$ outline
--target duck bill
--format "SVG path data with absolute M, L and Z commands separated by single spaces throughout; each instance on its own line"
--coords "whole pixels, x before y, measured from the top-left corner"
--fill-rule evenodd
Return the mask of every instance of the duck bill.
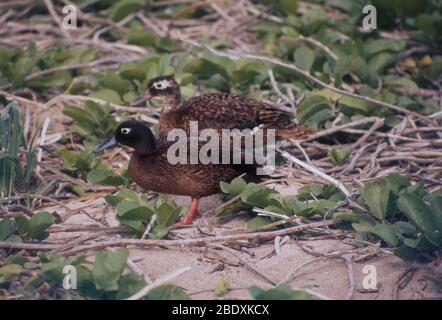
M 150 93 L 148 92 L 145 93 L 135 98 L 130 102 L 130 106 L 137 106 L 148 100 L 150 100 L 152 97 Z
M 98 153 L 104 150 L 115 147 L 118 144 L 115 138 L 115 136 L 111 136 L 103 143 L 97 146 L 93 151 L 94 153 Z

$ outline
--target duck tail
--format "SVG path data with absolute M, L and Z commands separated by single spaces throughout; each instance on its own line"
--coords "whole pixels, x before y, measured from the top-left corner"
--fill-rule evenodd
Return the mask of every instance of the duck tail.
M 276 129 L 276 136 L 286 139 L 291 140 L 300 140 L 305 139 L 312 135 L 312 134 L 316 131 L 312 129 L 304 126 L 296 126 L 294 127 L 282 129 Z

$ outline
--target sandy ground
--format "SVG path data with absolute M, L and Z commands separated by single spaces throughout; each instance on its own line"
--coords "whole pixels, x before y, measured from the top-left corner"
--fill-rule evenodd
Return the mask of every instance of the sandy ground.
M 271 241 L 260 245 L 256 244 L 242 246 L 240 250 L 222 250 L 215 248 L 194 247 L 184 248 L 168 248 L 130 249 L 130 257 L 149 278 L 154 280 L 163 275 L 181 268 L 190 267 L 188 271 L 171 282 L 181 287 L 194 299 L 250 299 L 249 289 L 253 284 L 263 288 L 270 288 L 284 279 L 295 270 L 297 270 L 294 279 L 288 283 L 294 288 L 308 288 L 325 298 L 336 299 L 346 299 L 351 292 L 351 299 L 423 299 L 434 298 L 440 295 L 432 281 L 427 278 L 430 274 L 428 270 L 420 269 L 403 277 L 401 287 L 398 291 L 398 281 L 410 267 L 392 254 L 381 253 L 361 262 L 353 261 L 362 255 L 353 252 L 342 256 L 348 259 L 338 258 L 319 259 L 315 254 L 326 254 L 351 250 L 355 247 L 333 238 L 314 240 L 297 240 L 286 237 L 276 255 L 275 244 Z M 65 222 L 87 224 L 105 220 L 111 225 L 119 225 L 114 219 L 115 211 L 101 199 L 95 199 L 88 207 L 89 217 L 84 214 L 76 214 Z M 228 231 L 245 231 L 247 222 L 250 218 L 243 214 L 224 220 L 211 216 L 203 218 L 199 225 L 204 229 L 216 234 Z M 374 269 L 369 266 L 375 266 L 378 288 L 372 292 L 363 289 L 363 279 L 368 275 L 363 272 L 364 267 Z M 214 291 L 216 282 L 223 278 L 229 280 L 231 291 L 219 298 Z M 176 235 L 184 238 L 201 237 L 201 232 L 194 226 L 176 231 Z M 202 200 L 200 213 L 221 204 L 219 197 L 216 195 Z M 184 205 L 190 203 L 188 198 L 172 196 L 178 203 Z M 83 206 L 85 202 L 79 203 L 70 202 L 69 207 Z M 249 266 L 247 267 L 239 261 L 238 256 Z M 284 193 L 289 193 L 294 190 L 280 190 Z M 63 237 L 59 233 L 56 238 Z

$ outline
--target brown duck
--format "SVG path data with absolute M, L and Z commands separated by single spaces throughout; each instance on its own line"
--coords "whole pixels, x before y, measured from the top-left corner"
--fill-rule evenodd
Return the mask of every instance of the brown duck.
M 244 173 L 252 177 L 256 171 L 255 165 L 237 164 L 189 164 L 171 164 L 167 156 L 168 149 L 175 142 L 167 141 L 165 135 L 156 140 L 149 128 L 139 121 L 130 120 L 119 125 L 114 135 L 95 148 L 94 152 L 97 153 L 120 144 L 131 147 L 134 151 L 129 161 L 128 174 L 131 179 L 144 189 L 163 193 L 188 196 L 192 197 L 192 202 L 186 214 L 178 225 L 190 224 L 198 212 L 199 199 L 206 196 L 220 192 L 219 185 L 220 181 L 230 182 L 234 178 Z
M 130 105 L 138 105 L 147 100 L 155 99 L 161 102 L 163 108 L 159 123 L 161 135 L 167 134 L 170 130 L 178 128 L 189 132 L 189 121 L 198 121 L 198 129 L 204 129 L 208 128 L 213 129 L 253 128 L 259 126 L 266 128 L 276 129 L 276 136 L 293 140 L 302 139 L 313 133 L 312 129 L 297 125 L 293 120 L 293 115 L 269 104 L 255 100 L 249 97 L 228 93 L 211 93 L 198 96 L 182 101 L 180 87 L 172 76 L 168 75 L 152 79 L 148 84 L 146 92 L 132 101 Z

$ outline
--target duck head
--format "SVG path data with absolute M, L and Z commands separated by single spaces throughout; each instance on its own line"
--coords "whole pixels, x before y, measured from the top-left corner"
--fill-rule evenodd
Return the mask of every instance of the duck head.
M 137 97 L 130 102 L 130 105 L 133 106 L 139 105 L 144 102 L 148 100 L 155 100 L 159 101 L 162 105 L 164 109 L 172 108 L 180 103 L 181 97 L 180 87 L 172 75 L 166 75 L 157 77 L 150 80 L 148 84 L 147 89 L 143 94 Z
M 118 128 L 116 129 L 115 134 L 110 137 L 104 142 L 98 146 L 94 150 L 94 154 L 102 151 L 116 146 L 119 144 L 127 146 L 133 148 L 137 153 L 144 154 L 150 154 L 154 152 L 156 148 L 155 138 L 153 134 L 150 129 L 141 122 L 133 120 L 129 120 L 131 121 L 126 121 L 120 124 Z

